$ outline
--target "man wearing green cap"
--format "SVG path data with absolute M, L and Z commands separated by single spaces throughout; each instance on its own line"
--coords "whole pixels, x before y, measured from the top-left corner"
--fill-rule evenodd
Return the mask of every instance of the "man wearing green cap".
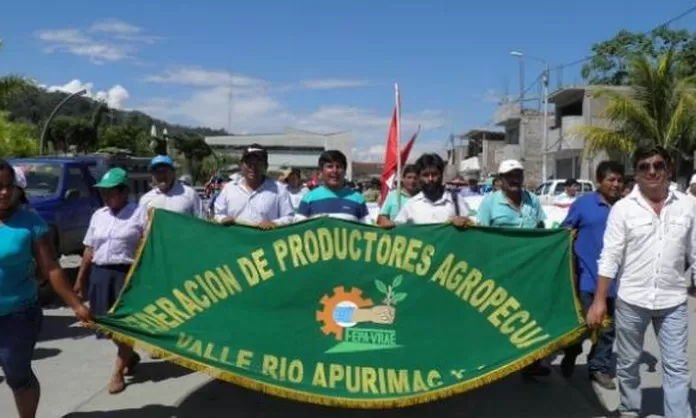
M 105 206 L 97 210 L 93 215 L 83 243 L 85 247 L 74 290 L 81 296 L 86 289 L 92 311 L 97 315 L 105 315 L 114 303 L 125 283 L 126 275 L 134 261 L 139 244 L 143 238 L 147 227 L 147 208 L 128 201 L 129 191 L 127 172 L 120 168 L 111 168 L 95 186 L 99 191 Z M 129 346 L 117 343 L 118 353 L 113 373 L 108 385 L 108 392 L 114 394 L 119 393 L 125 389 L 125 381 L 124 376 L 127 370 L 131 374 L 140 358 Z

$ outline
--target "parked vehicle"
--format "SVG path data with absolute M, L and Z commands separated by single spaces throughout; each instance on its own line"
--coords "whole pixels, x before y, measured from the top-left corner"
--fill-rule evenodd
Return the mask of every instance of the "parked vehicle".
M 98 193 L 93 187 L 95 180 L 90 169 L 95 163 L 74 158 L 37 157 L 11 160 L 11 164 L 18 166 L 24 171 L 27 179 L 27 187 L 26 191 L 31 207 L 39 213 L 49 226 L 50 236 L 57 255 L 67 255 L 81 252 L 83 239 L 88 227 L 93 212 L 103 205 Z
M 534 193 L 539 196 L 541 203 L 547 205 L 553 205 L 557 196 L 561 195 L 565 190 L 565 185 L 566 179 L 553 179 L 545 182 L 538 186 Z M 578 179 L 577 181 L 579 184 L 578 196 L 594 191 L 595 187 L 594 183 L 588 180 Z

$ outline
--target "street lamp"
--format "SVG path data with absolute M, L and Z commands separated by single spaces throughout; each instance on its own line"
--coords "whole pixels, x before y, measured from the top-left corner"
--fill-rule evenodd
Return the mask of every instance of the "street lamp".
M 49 125 L 55 117 L 58 111 L 69 101 L 75 97 L 84 95 L 87 93 L 86 89 L 82 89 L 67 96 L 62 101 L 58 103 L 49 116 L 44 125 L 41 133 L 39 151 L 39 155 L 43 155 L 44 149 L 45 140 L 48 130 Z
M 548 99 L 549 93 L 548 89 L 549 79 L 549 65 L 547 60 L 537 57 L 525 54 L 519 51 L 514 50 L 509 53 L 511 55 L 519 58 L 520 66 L 520 76 L 522 93 L 519 101 L 523 101 L 524 87 L 524 75 L 523 58 L 527 57 L 528 58 L 540 62 L 545 66 L 542 74 L 543 96 L 543 116 L 542 149 L 542 182 L 547 180 L 548 176 L 547 156 L 548 150 Z

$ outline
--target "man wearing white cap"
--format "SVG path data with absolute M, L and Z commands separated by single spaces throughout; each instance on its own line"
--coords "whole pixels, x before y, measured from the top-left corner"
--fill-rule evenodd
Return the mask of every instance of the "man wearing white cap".
M 537 196 L 523 189 L 524 181 L 524 168 L 520 161 L 514 160 L 503 160 L 499 166 L 498 175 L 502 182 L 501 189 L 486 196 L 481 203 L 477 215 L 478 223 L 483 226 L 515 228 L 543 228 L 546 215 Z M 546 376 L 550 375 L 550 369 L 539 361 L 523 370 L 524 374 L 532 376 Z

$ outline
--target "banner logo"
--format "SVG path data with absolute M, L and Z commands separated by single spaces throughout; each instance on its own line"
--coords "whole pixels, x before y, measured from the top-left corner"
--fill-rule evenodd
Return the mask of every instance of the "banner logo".
M 320 331 L 328 336 L 332 335 L 339 343 L 329 349 L 325 353 L 338 353 L 370 351 L 399 348 L 396 338 L 396 331 L 391 328 L 395 320 L 397 303 L 401 302 L 406 299 L 407 293 L 395 291 L 403 283 L 403 276 L 398 275 L 389 286 L 380 280 L 375 280 L 376 290 L 384 296 L 381 304 L 375 305 L 371 299 L 363 297 L 363 291 L 355 286 L 348 292 L 344 286 L 334 287 L 332 295 L 324 294 L 320 300 L 321 310 L 316 312 L 316 320 L 321 324 Z M 359 326 L 362 324 L 376 324 L 369 327 Z

